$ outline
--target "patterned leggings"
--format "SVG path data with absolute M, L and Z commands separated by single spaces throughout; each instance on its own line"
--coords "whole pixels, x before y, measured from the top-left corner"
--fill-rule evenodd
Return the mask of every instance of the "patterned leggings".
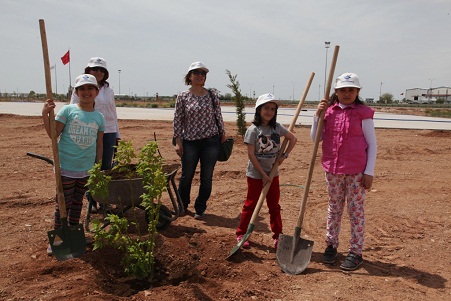
M 363 186 L 361 185 L 362 173 L 350 175 L 334 174 L 326 172 L 326 182 L 328 190 L 329 198 L 328 212 L 326 234 L 326 241 L 327 245 L 332 245 L 338 248 L 342 216 L 345 204 L 345 200 L 347 200 L 347 210 L 350 220 L 351 234 L 349 251 L 358 255 L 362 254 L 364 239 L 364 228 L 365 224 L 364 207 L 366 192 Z
M 71 178 L 62 176 L 62 183 L 64 194 L 65 199 L 65 203 L 67 214 L 68 225 L 78 225 L 80 219 L 83 203 L 83 199 L 84 195 L 87 190 L 86 184 L 89 177 L 81 178 Z M 61 227 L 60 213 L 57 196 L 56 197 L 56 205 L 54 215 L 54 228 L 56 229 Z

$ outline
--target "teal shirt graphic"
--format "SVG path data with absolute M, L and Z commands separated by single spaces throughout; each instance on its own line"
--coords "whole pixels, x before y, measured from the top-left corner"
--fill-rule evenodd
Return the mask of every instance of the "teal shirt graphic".
M 61 168 L 65 170 L 77 172 L 87 171 L 91 169 L 95 163 L 96 153 L 96 143 L 98 132 L 103 132 L 105 128 L 105 120 L 102 114 L 98 111 L 88 112 L 82 110 L 76 105 L 66 105 L 56 115 L 55 120 L 62 122 L 65 126 L 59 140 L 58 144 Z

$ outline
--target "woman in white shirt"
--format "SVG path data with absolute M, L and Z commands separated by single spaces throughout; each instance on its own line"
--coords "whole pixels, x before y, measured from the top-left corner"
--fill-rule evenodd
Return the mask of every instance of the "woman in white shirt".
M 120 137 L 117 114 L 115 103 L 114 93 L 107 80 L 109 76 L 109 73 L 107 68 L 105 59 L 98 57 L 92 57 L 89 61 L 87 66 L 85 69 L 85 74 L 93 75 L 96 79 L 99 87 L 99 93 L 95 100 L 94 109 L 102 113 L 105 119 L 105 129 L 103 139 L 103 147 L 102 164 L 101 169 L 106 170 L 111 169 L 115 147 Z M 97 209 L 97 205 L 88 192 L 87 197 L 94 213 Z M 71 99 L 71 104 L 75 103 L 79 103 L 79 97 L 73 92 Z

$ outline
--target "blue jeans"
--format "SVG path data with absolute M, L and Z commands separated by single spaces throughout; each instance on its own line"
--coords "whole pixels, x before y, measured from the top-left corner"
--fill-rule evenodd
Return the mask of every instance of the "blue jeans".
M 115 150 L 117 135 L 117 133 L 105 133 L 103 137 L 103 146 L 102 163 L 101 170 L 108 170 L 112 168 L 112 164 L 113 156 Z
M 192 181 L 199 161 L 200 161 L 200 186 L 198 196 L 195 201 L 194 208 L 197 214 L 203 214 L 207 207 L 206 203 L 211 194 L 212 188 L 213 171 L 219 155 L 221 145 L 219 135 L 216 135 L 209 138 L 191 141 L 183 140 L 182 171 L 178 190 L 186 210 L 190 202 L 190 197 Z

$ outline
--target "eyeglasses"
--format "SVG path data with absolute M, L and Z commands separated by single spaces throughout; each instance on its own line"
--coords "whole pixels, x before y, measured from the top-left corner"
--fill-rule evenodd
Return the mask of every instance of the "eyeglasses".
M 197 75 L 207 76 L 206 75 L 207 73 L 205 71 L 197 69 L 193 70 L 192 69 L 192 74 Z
M 104 68 L 100 67 L 92 67 L 89 69 L 95 72 L 99 71 L 103 73 L 107 72 L 106 71 Z

